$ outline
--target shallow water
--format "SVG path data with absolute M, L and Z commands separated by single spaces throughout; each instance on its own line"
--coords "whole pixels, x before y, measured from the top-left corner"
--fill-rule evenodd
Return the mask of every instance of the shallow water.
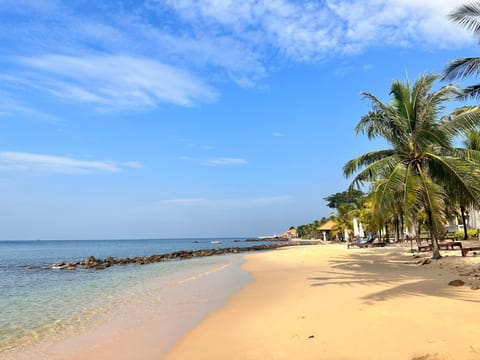
M 204 291 L 205 287 L 191 287 L 183 293 L 181 299 L 168 302 L 166 288 L 176 288 L 181 289 L 183 284 L 196 281 L 213 272 L 221 272 L 232 266 L 239 268 L 241 257 L 230 255 L 165 262 L 141 266 L 136 265 L 114 266 L 101 271 L 91 270 L 62 271 L 49 269 L 50 264 L 60 261 L 79 260 L 91 255 L 102 258 L 109 256 L 120 257 L 128 257 L 158 254 L 186 249 L 199 249 L 235 246 L 251 246 L 249 242 L 234 242 L 235 239 L 221 239 L 222 243 L 217 245 L 210 244 L 211 239 L 183 239 L 179 240 L 125 240 L 0 242 L 0 354 L 29 345 L 60 338 L 72 330 L 81 331 L 100 319 L 108 321 L 108 314 L 123 308 L 127 304 L 139 302 L 145 306 L 175 306 L 175 302 L 181 301 L 185 303 L 203 302 L 207 303 L 217 297 Z M 225 289 L 225 293 L 236 289 Z

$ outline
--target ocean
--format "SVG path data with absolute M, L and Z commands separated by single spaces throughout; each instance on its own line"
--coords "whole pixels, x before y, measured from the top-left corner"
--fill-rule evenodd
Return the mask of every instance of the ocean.
M 181 304 L 201 304 L 202 309 L 212 309 L 249 281 L 249 276 L 240 270 L 242 255 L 226 255 L 170 261 L 146 265 L 118 265 L 102 270 L 78 269 L 74 271 L 50 269 L 53 263 L 83 260 L 90 256 L 98 258 L 147 256 L 154 254 L 162 254 L 182 250 L 193 250 L 232 247 L 247 247 L 253 244 L 241 238 L 191 239 L 100 240 L 0 241 L 0 357 L 22 348 L 30 347 L 38 343 L 53 341 L 73 332 L 80 332 L 100 321 L 108 321 L 109 315 L 130 304 L 148 303 L 150 297 L 159 306 L 175 308 L 179 302 L 178 295 L 169 302 L 170 294 L 189 283 L 190 290 L 181 290 Z M 215 281 L 223 283 L 215 285 Z

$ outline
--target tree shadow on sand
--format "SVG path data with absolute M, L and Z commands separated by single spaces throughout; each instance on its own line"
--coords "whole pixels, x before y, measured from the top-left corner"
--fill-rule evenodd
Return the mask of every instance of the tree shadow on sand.
M 329 259 L 330 271 L 319 271 L 320 275 L 308 278 L 313 287 L 332 285 L 349 286 L 359 286 L 372 284 L 379 285 L 385 288 L 362 297 L 366 305 L 395 298 L 415 296 L 429 296 L 442 297 L 464 301 L 480 303 L 480 297 L 466 286 L 462 287 L 453 287 L 448 285 L 449 281 L 460 278 L 445 268 L 437 267 L 437 263 L 425 267 L 417 264 L 418 259 L 414 259 L 411 255 L 406 255 L 401 249 L 395 248 L 391 249 L 383 248 L 384 249 L 353 250 L 342 256 Z

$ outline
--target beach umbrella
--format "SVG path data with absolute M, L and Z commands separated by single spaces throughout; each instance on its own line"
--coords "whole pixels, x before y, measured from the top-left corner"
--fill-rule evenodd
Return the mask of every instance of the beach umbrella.
M 353 221 L 353 235 L 355 236 L 359 236 L 359 229 L 358 222 L 356 218 L 354 218 Z
M 344 233 L 344 237 L 347 242 L 349 240 L 349 236 L 348 231 L 345 227 Z
M 359 235 L 362 239 L 363 237 L 364 239 L 365 235 L 362 223 L 359 223 Z

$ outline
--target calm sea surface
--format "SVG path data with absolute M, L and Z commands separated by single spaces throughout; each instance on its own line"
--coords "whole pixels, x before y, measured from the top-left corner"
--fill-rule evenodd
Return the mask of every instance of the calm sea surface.
M 58 336 L 68 330 L 74 329 L 81 330 L 101 315 L 136 297 L 142 285 L 150 280 L 160 281 L 167 286 L 174 286 L 188 279 L 194 279 L 202 274 L 216 271 L 232 264 L 232 255 L 165 262 L 141 266 L 137 265 L 113 266 L 104 270 L 92 270 L 78 269 L 74 271 L 53 270 L 49 267 L 56 262 L 82 260 L 92 255 L 97 258 L 116 257 L 129 257 L 168 253 L 180 250 L 192 250 L 229 247 L 245 247 L 253 245 L 241 238 L 201 239 L 97 240 L 40 241 L 0 241 L 0 355 L 6 351 Z M 235 266 L 239 266 L 241 262 L 236 259 Z M 222 243 L 212 245 L 212 241 Z

